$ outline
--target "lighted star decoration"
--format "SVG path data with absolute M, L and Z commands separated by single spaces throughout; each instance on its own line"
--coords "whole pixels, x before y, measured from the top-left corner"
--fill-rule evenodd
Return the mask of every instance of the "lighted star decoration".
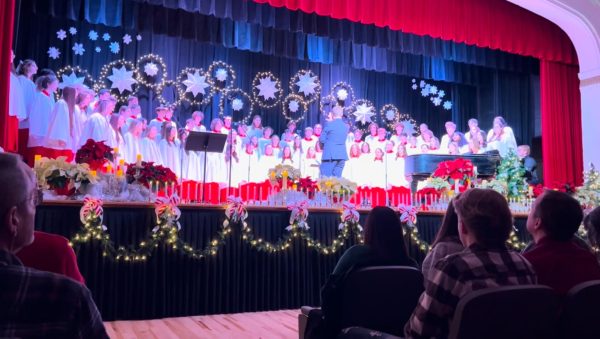
M 125 34 L 123 37 L 123 43 L 127 45 L 131 43 L 132 42 L 132 38 L 129 34 Z
M 88 38 L 93 41 L 96 41 L 97 40 L 99 35 L 98 34 L 95 30 L 90 30 L 88 34 Z
M 443 104 L 443 108 L 447 110 L 450 110 L 452 107 L 452 103 L 449 101 L 445 101 Z
M 118 43 L 116 42 L 111 42 L 109 46 L 110 51 L 114 54 L 115 54 L 119 53 L 120 49 L 120 47 Z
M 227 71 L 223 68 L 218 68 L 216 72 L 216 78 L 220 81 L 224 81 L 226 80 L 228 76 Z
M 82 43 L 75 43 L 72 48 L 73 51 L 75 55 L 83 55 L 84 51 L 85 53 L 85 48 L 84 48 Z
M 263 97 L 265 99 L 263 100 L 275 99 L 275 93 L 279 91 L 276 87 L 276 82 L 272 80 L 273 79 L 269 76 L 259 79 L 260 83 L 260 84 L 255 86 L 258 90 L 259 88 L 259 93 L 258 95 Z
M 142 37 L 139 33 L 137 36 L 136 34 L 136 39 L 137 41 L 141 41 L 142 39 Z
M 355 107 L 357 108 L 353 114 L 355 117 L 355 121 L 364 124 L 372 122 L 371 117 L 375 115 L 372 108 L 365 103 L 363 103 Z
M 122 68 L 118 68 L 112 67 L 112 75 L 107 77 L 111 82 L 111 88 L 117 88 L 121 94 L 126 90 L 132 92 L 132 85 L 138 82 L 133 78 L 133 71 L 127 71 L 124 65 L 120 67 Z
M 144 64 L 144 73 L 149 76 L 155 76 L 157 75 L 159 70 L 157 65 L 155 63 L 151 62 Z
M 73 70 L 70 75 L 64 74 L 62 76 L 62 82 L 59 83 L 59 87 L 60 89 L 64 89 L 66 87 L 75 87 L 78 85 L 83 85 L 85 78 L 86 77 L 77 77 L 77 76 Z
M 337 91 L 337 98 L 340 100 L 346 100 L 348 96 L 348 91 L 346 89 L 342 88 Z
M 77 29 L 74 27 L 70 27 L 69 29 L 69 33 L 72 35 L 76 35 L 77 33 Z
M 104 33 L 102 37 L 102 38 L 104 41 L 108 41 L 112 38 L 111 37 L 109 33 Z
M 295 84 L 299 87 L 299 92 L 301 92 L 306 96 L 308 96 L 315 93 L 315 88 L 319 86 L 318 85 L 316 81 L 317 80 L 317 76 L 311 77 L 309 72 L 305 72 L 305 73 L 299 76 L 298 80 Z
M 60 55 L 60 50 L 57 48 L 53 46 L 48 49 L 47 54 L 48 54 L 50 58 L 54 59 L 58 59 Z
M 387 110 L 385 114 L 386 119 L 389 121 L 390 121 L 394 120 L 396 116 L 396 112 L 393 110 Z
M 65 39 L 67 35 L 66 36 L 66 31 L 65 31 L 62 29 L 60 29 L 60 30 L 56 32 L 57 36 L 58 39 L 63 40 Z
M 196 97 L 199 93 L 205 95 L 206 91 L 205 90 L 209 85 L 206 81 L 206 76 L 200 74 L 197 70 L 193 73 L 187 73 L 187 79 L 182 82 L 186 87 L 186 93 L 191 92 Z
M 101 51 L 101 47 L 97 46 L 99 47 L 95 47 L 95 51 L 98 53 L 102 52 Z
M 236 98 L 232 100 L 232 109 L 235 111 L 239 111 L 243 108 L 244 104 L 242 100 L 238 98 Z
M 288 103 L 288 107 L 291 112 L 297 112 L 299 108 L 299 104 L 297 100 L 292 100 Z

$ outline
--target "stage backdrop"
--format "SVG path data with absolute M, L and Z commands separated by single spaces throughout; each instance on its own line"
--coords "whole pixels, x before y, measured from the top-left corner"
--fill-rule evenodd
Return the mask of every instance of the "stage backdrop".
M 174 79 L 184 67 L 208 67 L 213 61 L 222 60 L 233 66 L 237 73 L 236 86 L 251 93 L 251 82 L 258 71 L 270 71 L 281 80 L 285 94 L 289 93 L 288 84 L 290 78 L 301 69 L 312 69 L 320 78 L 322 96 L 327 95 L 335 82 L 344 81 L 352 85 L 356 97 L 371 100 L 378 110 L 385 104 L 391 103 L 420 122 L 427 122 L 437 135 L 442 136 L 444 121 L 453 120 L 464 130 L 470 117 L 480 118 L 482 128 L 489 128 L 494 115 L 503 115 L 513 127 L 519 143 L 529 143 L 533 136 L 534 98 L 530 89 L 537 86 L 538 60 L 497 51 L 379 28 L 261 5 L 231 0 L 206 5 L 209 1 L 202 1 L 200 10 L 194 13 L 131 1 L 106 1 L 104 6 L 96 6 L 89 1 L 64 2 L 23 0 L 20 6 L 17 53 L 17 59 L 35 58 L 40 66 L 58 69 L 66 65 L 79 65 L 97 76 L 102 66 L 110 61 L 122 58 L 133 61 L 150 52 L 163 56 L 170 78 Z M 418 82 L 422 79 L 444 90 L 453 107 L 449 110 L 434 104 L 411 88 L 413 78 Z M 285 123 L 280 106 L 272 109 L 257 109 L 255 113 L 261 114 L 265 123 L 281 131 Z M 158 104 L 154 94 L 143 90 L 139 94 L 146 118 L 151 118 L 152 108 Z M 318 103 L 312 103 L 301 127 L 318 123 L 320 118 Z M 213 102 L 202 108 L 207 114 L 205 124 L 219 112 L 217 96 Z M 195 107 L 185 105 L 175 113 L 182 123 Z M 61 50 L 60 58 L 50 59 L 47 53 L 51 46 Z M 76 42 L 86 49 L 83 55 L 74 55 L 72 48 Z M 251 8 L 254 15 L 234 10 L 241 3 Z M 109 42 L 117 42 L 120 48 L 116 54 L 109 51 Z M 67 32 L 65 40 L 57 39 L 57 31 L 63 29 Z M 133 38 L 131 44 L 124 44 L 122 38 L 127 33 Z M 87 36 L 92 29 L 100 35 L 93 41 Z M 166 88 L 165 97 L 170 97 L 173 88 Z M 108 42 L 102 40 L 104 32 L 111 36 Z M 70 26 L 77 30 L 75 36 L 69 33 Z M 225 105 L 226 113 L 231 113 L 231 108 Z

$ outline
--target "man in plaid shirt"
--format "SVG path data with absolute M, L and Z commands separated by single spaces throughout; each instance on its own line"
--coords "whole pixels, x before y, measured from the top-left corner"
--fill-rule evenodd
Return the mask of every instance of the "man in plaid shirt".
M 88 289 L 74 280 L 63 276 L 24 267 L 18 258 L 14 255 L 19 249 L 32 243 L 36 207 L 41 200 L 39 194 L 35 177 L 31 168 L 24 164 L 18 156 L 10 154 L 0 154 L 0 186 L 4 190 L 0 197 L 0 338 L 11 337 L 94 338 L 108 338 L 100 315 Z
M 460 240 L 465 247 L 464 251 L 449 255 L 437 262 L 432 270 L 431 279 L 425 282 L 425 290 L 421 296 L 419 302 L 405 327 L 405 335 L 409 338 L 442 338 L 447 337 L 451 321 L 460 298 L 472 291 L 486 288 L 510 285 L 535 284 L 537 279 L 531 264 L 519 254 L 508 250 L 505 245 L 512 227 L 512 216 L 505 198 L 497 192 L 487 189 L 470 189 L 452 202 L 458 215 Z

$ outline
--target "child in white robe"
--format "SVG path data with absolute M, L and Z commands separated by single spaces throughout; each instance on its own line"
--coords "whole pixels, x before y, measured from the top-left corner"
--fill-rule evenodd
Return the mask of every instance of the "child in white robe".
M 352 140 L 347 140 L 346 144 L 347 150 L 347 152 L 350 152 L 351 147 L 356 144 L 358 147 L 360 152 L 360 148 L 363 142 L 362 139 L 363 132 L 359 129 L 355 129 L 353 132 L 353 136 Z
M 300 171 L 302 170 L 303 154 L 303 150 L 304 148 L 302 144 L 302 139 L 298 136 L 294 138 L 294 142 L 292 148 L 292 154 L 293 166 Z
M 259 179 L 259 182 L 263 182 L 263 181 L 268 179 L 268 174 L 269 170 L 275 167 L 279 164 L 279 160 L 274 154 L 273 150 L 272 145 L 268 144 L 265 148 L 264 154 L 260 157 L 259 162 L 259 171 L 258 175 Z
M 177 138 L 177 129 L 172 125 L 168 124 L 164 130 L 162 139 L 159 143 L 159 147 L 161 154 L 164 166 L 169 168 L 175 173 L 178 178 L 182 178 L 181 167 L 181 154 L 180 156 L 181 149 L 179 140 Z
M 413 136 L 412 136 L 408 138 L 408 143 L 406 147 L 406 151 L 408 156 L 412 155 L 421 154 L 421 150 L 418 144 L 417 138 Z
M 16 70 L 18 79 L 22 92 L 25 108 L 25 116 L 19 120 L 19 151 L 25 158 L 29 158 L 28 153 L 28 148 L 33 147 L 28 145 L 29 141 L 28 139 L 30 126 L 29 125 L 29 121 L 34 104 L 40 91 L 45 88 L 40 89 L 33 81 L 33 77 L 37 72 L 38 68 L 36 64 L 33 60 L 25 60 L 20 62 Z M 32 154 L 30 158 L 34 158 Z M 53 103 L 52 99 L 50 102 Z
M 320 163 L 317 159 L 315 149 L 311 147 L 309 147 L 302 162 L 301 177 L 309 177 L 313 180 L 319 179 L 320 174 Z
M 12 63 L 14 59 L 14 54 L 11 49 L 11 64 L 10 81 L 9 104 L 9 109 L 8 114 L 11 119 L 17 119 L 14 121 L 12 126 L 18 128 L 19 121 L 24 121 L 27 117 L 27 109 L 24 94 L 23 88 Z M 17 142 L 17 149 L 18 147 L 18 140 Z
M 88 119 L 88 114 L 87 116 L 86 110 L 90 103 L 93 97 L 93 92 L 86 88 L 81 88 L 78 92 L 74 114 L 74 139 L 73 144 L 75 153 L 78 150 L 81 143 L 81 135 L 82 135 L 84 126 Z
M 271 138 L 272 137 L 273 129 L 272 128 L 267 126 L 262 131 L 262 136 L 258 138 L 258 151 L 259 155 L 260 155 L 264 154 L 264 150 L 266 145 L 272 143 Z
M 370 186 L 370 177 L 371 175 L 370 170 L 373 163 L 374 158 L 369 145 L 366 141 L 361 146 L 361 154 L 357 162 L 356 168 L 358 169 L 353 175 L 355 179 L 358 186 Z
M 110 117 L 116 105 L 116 100 L 111 97 L 109 99 L 100 101 L 98 105 L 98 111 L 89 116 L 88 119 L 84 125 L 82 134 L 79 140 L 80 146 L 86 143 L 89 138 L 97 142 L 104 141 L 108 145 L 110 141 L 112 132 L 109 122 Z
M 255 136 L 259 139 L 263 135 L 263 131 L 262 120 L 260 115 L 254 115 L 253 117 L 251 126 L 248 129 L 247 133 L 249 137 Z M 259 153 L 261 152 L 260 150 Z
M 33 102 L 30 106 L 28 125 L 29 136 L 27 146 L 32 150 L 28 153 L 37 152 L 32 148 L 43 147 L 48 129 L 50 117 L 54 106 L 53 94 L 58 87 L 58 80 L 53 75 L 40 77 L 36 82 L 38 86 L 38 90 L 33 97 Z
M 394 133 L 395 134 L 390 137 L 391 142 L 392 140 L 396 146 L 403 142 L 404 139 L 405 141 L 405 137 L 403 140 L 402 134 L 403 136 L 403 133 L 406 138 L 406 134 L 404 132 L 404 124 L 401 122 L 396 122 L 394 125 Z
M 158 165 L 162 165 L 163 163 L 162 156 L 158 146 L 157 139 L 158 131 L 156 125 L 148 125 L 145 135 L 142 139 L 140 145 L 140 149 L 143 161 L 148 162 L 152 162 Z
M 228 182 L 226 165 L 225 164 L 225 145 L 220 152 L 207 153 L 206 158 L 206 182 L 209 183 L 213 182 L 216 183 L 223 184 Z M 223 126 L 223 122 L 220 118 L 216 118 L 211 121 L 211 133 L 221 133 Z
M 196 151 L 186 151 L 184 146 L 182 149 L 183 166 L 182 169 L 182 175 L 183 179 L 188 180 L 199 182 L 203 181 L 204 159 L 204 153 Z M 185 130 L 181 130 L 180 137 L 183 141 L 184 145 L 187 140 L 187 135 Z
M 256 182 L 256 183 L 264 181 L 264 178 L 260 170 L 259 158 L 254 145 L 250 142 L 246 142 L 244 151 L 240 153 L 239 157 L 240 163 L 239 167 L 241 171 L 239 173 L 241 182 L 245 181 L 250 182 Z
M 111 115 L 109 123 L 111 127 L 110 136 L 109 142 L 107 144 L 111 146 L 114 150 L 118 150 L 118 155 L 114 162 L 118 162 L 120 159 L 124 159 L 130 156 L 126 152 L 123 135 L 122 136 L 121 129 L 125 122 L 125 117 L 117 113 Z
M 293 160 L 292 155 L 291 147 L 286 145 L 283 149 L 281 158 L 280 163 L 284 165 L 289 165 L 295 167 L 296 167 Z
M 398 145 L 396 152 L 389 157 L 387 159 L 386 169 L 387 181 L 388 186 L 397 187 L 409 187 L 409 184 L 405 176 L 405 167 L 404 169 L 406 154 L 406 149 L 404 145 Z
M 386 189 L 386 166 L 383 149 L 377 148 L 375 151 L 373 160 L 371 165 L 367 172 L 370 179 L 368 180 L 370 187 L 377 187 Z
M 167 111 L 167 107 L 161 106 L 160 106 L 155 109 L 156 118 L 152 119 L 148 124 L 148 126 L 155 126 L 159 134 L 160 132 L 161 134 L 163 122 L 167 121 L 166 119 Z M 160 139 L 160 135 L 156 137 L 158 138 L 156 139 Z
M 355 143 L 353 143 L 350 148 L 349 152 L 349 158 L 346 162 L 341 176 L 355 183 L 357 182 L 357 178 L 360 174 L 361 169 L 360 166 L 360 157 L 361 153 L 359 145 Z
M 74 146 L 75 118 L 75 114 L 77 91 L 74 87 L 67 87 L 63 88 L 62 97 L 55 105 L 50 116 L 48 128 L 42 149 L 41 155 L 50 158 L 56 158 L 60 156 L 66 156 L 66 161 L 71 162 L 74 157 Z
M 506 121 L 501 117 L 495 117 L 493 123 L 493 128 L 488 132 L 487 139 L 487 150 L 498 150 L 501 157 L 506 157 L 511 150 L 516 153 L 517 146 L 515 137 L 513 131 L 511 127 L 507 126 Z
M 283 145 L 281 144 L 279 136 L 275 135 L 274 134 L 271 138 L 271 144 L 270 144 L 272 148 L 274 156 L 279 159 L 281 158 L 282 154 L 282 149 Z
M 378 132 L 378 128 L 379 128 L 377 124 L 373 122 L 369 126 L 369 135 L 368 135 L 364 138 L 366 143 L 368 143 L 370 148 L 371 148 L 372 150 L 375 145 L 374 143 L 379 139 Z
M 313 128 L 311 127 L 306 127 L 304 131 L 304 137 L 301 141 L 302 145 L 302 149 L 306 150 L 311 147 L 315 147 L 315 143 L 319 141 L 314 137 L 313 132 Z
M 124 136 L 125 145 L 124 154 L 127 157 L 123 157 L 126 163 L 132 164 L 137 161 L 137 155 L 141 154 L 141 144 L 143 129 L 143 124 L 141 120 L 136 119 L 130 122 L 129 130 Z
M 204 113 L 200 111 L 194 111 L 192 114 L 192 118 L 193 122 L 194 122 L 192 131 L 202 132 L 206 132 L 206 128 L 203 124 L 204 117 Z

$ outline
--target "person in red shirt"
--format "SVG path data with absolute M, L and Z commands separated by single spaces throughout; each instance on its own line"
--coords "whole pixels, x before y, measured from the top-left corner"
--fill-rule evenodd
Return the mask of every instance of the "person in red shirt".
M 574 286 L 583 282 L 600 279 L 600 266 L 596 258 L 590 251 L 575 244 L 572 240 L 583 219 L 583 212 L 580 204 L 576 199 L 565 193 L 557 191 L 546 191 L 535 200 L 527 220 L 527 230 L 531 234 L 535 244 L 532 249 L 522 255 L 531 263 L 538 276 L 538 283 L 552 287 L 560 294 L 565 295 Z

